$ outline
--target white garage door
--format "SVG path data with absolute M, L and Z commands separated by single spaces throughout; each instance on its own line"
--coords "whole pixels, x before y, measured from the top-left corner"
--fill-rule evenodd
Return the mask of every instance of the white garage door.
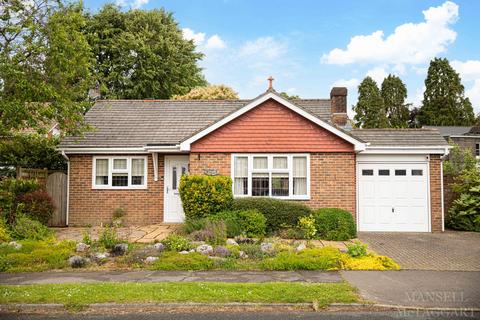
M 428 167 L 426 163 L 358 163 L 358 181 L 359 231 L 396 231 L 429 232 L 428 186 Z

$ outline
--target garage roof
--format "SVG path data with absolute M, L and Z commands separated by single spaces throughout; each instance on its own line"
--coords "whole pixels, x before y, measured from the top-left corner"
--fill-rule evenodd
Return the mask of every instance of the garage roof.
M 362 140 L 370 143 L 369 146 L 416 147 L 429 147 L 433 146 L 440 147 L 447 147 L 449 146 L 443 137 L 439 134 L 438 130 L 432 129 L 355 129 L 350 132 L 354 135 L 358 137 Z

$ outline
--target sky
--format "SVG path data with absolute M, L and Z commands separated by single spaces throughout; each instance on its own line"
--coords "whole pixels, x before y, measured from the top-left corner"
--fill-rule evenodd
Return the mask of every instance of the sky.
M 149 9 L 162 7 L 173 13 L 185 38 L 194 40 L 198 50 L 206 55 L 200 63 L 208 83 L 228 85 L 238 92 L 241 98 L 253 98 L 267 90 L 267 77 L 274 76 L 274 89 L 307 98 L 328 98 L 332 86 L 346 86 L 349 90 L 348 99 L 349 109 L 356 102 L 358 84 L 368 74 L 380 85 L 384 77 L 391 73 L 400 77 L 408 87 L 408 101 L 416 106 L 421 104 L 429 61 L 435 57 L 446 57 L 461 76 L 466 95 L 471 99 L 476 113 L 480 113 L 480 1 L 379 0 L 349 1 L 286 0 L 115 0 L 125 11 L 132 8 Z M 84 4 L 90 11 L 95 12 L 108 1 L 98 0 L 84 0 Z

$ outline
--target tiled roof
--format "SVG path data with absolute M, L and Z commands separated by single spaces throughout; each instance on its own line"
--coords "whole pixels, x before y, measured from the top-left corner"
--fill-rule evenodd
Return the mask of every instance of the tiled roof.
M 364 141 L 369 142 L 371 146 L 393 146 L 391 147 L 400 146 L 404 147 L 407 146 L 448 146 L 448 144 L 436 129 L 355 129 L 350 132 Z
M 442 136 L 447 137 L 454 135 L 463 135 L 468 134 L 472 127 L 470 126 L 424 126 L 424 128 L 429 129 L 437 129 Z

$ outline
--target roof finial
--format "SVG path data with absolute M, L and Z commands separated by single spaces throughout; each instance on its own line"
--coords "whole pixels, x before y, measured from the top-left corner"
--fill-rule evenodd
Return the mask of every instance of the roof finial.
M 271 75 L 267 80 L 269 81 L 268 90 L 269 91 L 273 90 L 273 81 L 274 79 Z

